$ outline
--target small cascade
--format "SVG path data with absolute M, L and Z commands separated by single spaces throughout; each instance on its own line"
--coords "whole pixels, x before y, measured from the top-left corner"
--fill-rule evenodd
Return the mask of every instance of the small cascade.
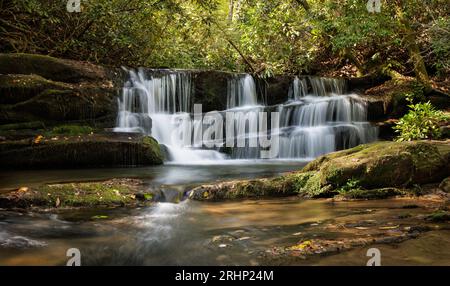
M 324 97 L 322 96 L 337 95 L 341 95 L 345 94 L 346 88 L 346 83 L 344 79 L 332 78 L 314 77 L 310 76 L 308 79 L 311 85 L 312 92 L 311 95 Z
M 296 76 L 293 81 L 289 88 L 288 95 L 288 100 L 297 101 L 301 99 L 299 98 L 305 97 L 308 92 L 308 87 L 307 82 L 305 78 L 300 79 Z
M 228 81 L 227 98 L 227 109 L 230 109 L 238 107 L 242 107 L 257 106 L 257 99 L 256 88 L 255 83 L 252 76 L 246 74 L 244 75 L 239 75 L 234 77 Z
M 363 143 L 374 141 L 377 139 L 377 128 L 372 126 L 367 120 L 367 105 L 355 95 L 334 95 L 325 97 L 311 96 L 306 96 L 300 101 L 293 103 L 279 106 L 280 116 L 280 158 L 313 158 L 334 151 L 353 147 Z

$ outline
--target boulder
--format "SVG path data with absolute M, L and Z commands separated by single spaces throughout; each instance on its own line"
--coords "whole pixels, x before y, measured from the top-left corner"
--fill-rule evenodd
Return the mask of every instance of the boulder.
M 33 74 L 38 75 L 50 80 L 71 83 L 78 83 L 84 81 L 101 81 L 106 79 L 107 73 L 103 68 L 89 63 L 56 58 L 48 56 L 33 54 L 25 54 L 20 53 L 16 54 L 0 54 L 0 74 L 21 74 L 26 75 Z
M 93 182 L 69 183 L 44 185 L 33 187 L 22 187 L 16 190 L 6 193 L 0 194 L 0 208 L 12 209 L 43 208 L 88 208 L 110 207 L 132 206 L 145 205 L 152 202 L 152 195 L 144 185 L 142 181 L 135 179 L 114 179 L 109 181 Z M 106 218 L 106 217 L 93 216 L 93 219 Z
M 57 89 L 62 90 L 71 89 L 70 85 L 58 82 L 54 82 L 37 75 L 31 75 L 13 74 L 1 75 L 0 73 L 0 104 L 14 104 L 25 101 L 29 100 L 42 92 L 47 89 Z
M 151 165 L 158 165 L 163 163 L 163 156 L 156 140 L 150 137 L 138 135 L 121 135 L 123 136 L 111 135 L 93 134 L 91 135 L 67 136 L 62 135 L 49 138 L 39 136 L 31 141 L 27 139 L 15 141 L 6 141 L 0 142 L 0 160 L 2 163 L 0 167 L 4 169 L 51 168 L 101 167 L 124 166 Z
M 117 98 L 122 87 L 124 74 L 116 69 L 109 69 L 83 62 L 59 59 L 47 56 L 24 54 L 0 54 L 0 124 L 9 124 L 40 121 L 48 125 L 65 122 L 83 121 L 89 124 L 96 124 L 96 122 L 104 122 L 105 127 L 113 127 L 117 113 Z
M 331 153 L 321 157 L 311 162 L 300 171 L 286 174 L 276 178 L 268 179 L 236 181 L 219 183 L 211 185 L 204 185 L 193 189 L 190 194 L 190 198 L 196 200 L 219 200 L 267 196 L 278 196 L 299 194 L 306 197 L 331 197 L 342 193 L 349 192 L 349 197 L 367 198 L 372 197 L 377 198 L 401 193 L 399 189 L 405 189 L 417 184 L 439 183 L 444 178 L 450 176 L 450 141 L 431 141 L 397 142 L 386 141 L 362 145 L 347 150 Z
M 0 117 L 0 122 L 5 123 L 40 121 L 51 123 L 56 122 L 84 121 L 88 122 L 102 119 L 102 117 L 112 117 L 107 120 L 114 122 L 117 111 L 117 101 L 114 92 L 106 88 L 85 88 L 81 89 L 47 89 L 28 100 L 11 105 L 4 105 L 0 107 L 1 114 Z

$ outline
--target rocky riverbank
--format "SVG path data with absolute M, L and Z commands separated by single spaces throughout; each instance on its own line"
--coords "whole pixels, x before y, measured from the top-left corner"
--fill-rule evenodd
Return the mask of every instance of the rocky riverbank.
M 442 191 L 449 192 L 447 181 L 441 181 L 450 176 L 450 141 L 433 141 L 393 142 L 386 141 L 358 146 L 354 148 L 325 155 L 313 161 L 300 171 L 286 174 L 276 178 L 226 182 L 209 185 L 203 185 L 192 190 L 190 194 L 191 199 L 203 201 L 214 201 L 260 197 L 266 197 L 298 195 L 311 198 L 340 196 L 346 198 L 384 198 L 397 195 L 414 194 L 420 192 L 420 186 L 430 184 L 441 185 Z

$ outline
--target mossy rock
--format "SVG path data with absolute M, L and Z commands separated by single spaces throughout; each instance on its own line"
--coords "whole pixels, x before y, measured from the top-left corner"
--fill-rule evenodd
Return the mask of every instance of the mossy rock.
M 43 129 L 45 128 L 45 124 L 43 122 L 39 121 L 35 121 L 31 122 L 27 122 L 8 124 L 0 125 L 0 131 L 18 130 L 29 129 Z
M 379 199 L 384 199 L 405 194 L 405 192 L 397 188 L 382 188 L 378 189 L 367 190 L 361 189 L 354 189 L 341 193 L 341 196 L 345 198 L 352 199 L 374 200 Z
M 450 213 L 447 211 L 437 211 L 427 216 L 426 219 L 435 222 L 446 222 L 450 221 Z
M 439 188 L 445 192 L 450 193 L 450 177 L 445 178 L 441 183 L 440 182 Z
M 115 179 L 110 181 L 99 182 L 71 183 L 44 185 L 32 188 L 24 187 L 12 192 L 0 195 L 0 208 L 24 208 L 24 209 L 32 207 L 43 208 L 58 208 L 87 207 L 91 208 L 96 207 L 114 207 L 133 206 L 152 202 L 152 195 L 149 190 L 145 192 L 142 181 L 131 179 Z
M 71 87 L 67 84 L 56 82 L 51 81 L 37 75 L 9 75 L 0 75 L 0 104 L 14 104 L 28 100 L 38 95 L 42 92 L 47 89 L 70 89 Z
M 401 187 L 416 184 L 422 184 L 436 182 L 447 176 L 449 172 L 448 163 L 448 157 L 450 153 L 450 143 L 437 141 L 418 141 L 414 142 L 378 142 L 360 146 L 347 150 L 326 155 L 312 162 L 305 167 L 304 171 L 318 171 L 321 175 L 320 186 L 330 185 L 336 188 L 342 186 L 349 180 L 356 178 L 364 188 L 368 189 L 388 187 Z
M 0 106 L 0 122 L 9 123 L 36 121 L 42 121 L 50 123 L 57 122 L 65 122 L 77 120 L 92 121 L 111 115 L 117 114 L 117 95 L 115 91 L 107 88 L 88 87 L 80 89 L 47 89 L 28 100 L 12 105 L 4 105 Z
M 235 181 L 201 186 L 193 189 L 190 194 L 190 198 L 195 200 L 212 201 L 273 196 L 280 196 L 299 195 L 310 198 L 327 197 L 332 197 L 339 194 L 343 194 L 342 189 L 351 180 L 355 180 L 359 184 L 358 188 L 346 191 L 344 195 L 350 198 L 369 199 L 383 198 L 406 194 L 401 189 L 409 187 L 415 184 L 423 184 L 440 182 L 444 178 L 449 176 L 450 141 L 418 141 L 414 142 L 379 142 L 358 146 L 354 148 L 328 154 L 309 163 L 303 170 L 286 174 L 276 178 L 268 179 Z
M 125 166 L 154 165 L 158 165 L 163 163 L 163 155 L 156 140 L 143 136 L 125 137 L 110 135 L 112 136 L 93 134 L 95 135 L 71 136 L 61 136 L 50 138 L 43 137 L 32 140 L 6 141 L 0 143 L 0 161 L 4 162 L 0 168 L 6 169 L 49 168 L 100 167 Z
M 408 112 L 408 102 L 406 99 L 406 94 L 418 92 L 417 83 L 413 78 L 405 78 L 403 79 L 395 79 L 387 81 L 380 85 L 366 90 L 362 97 L 368 102 L 368 120 L 378 120 L 388 118 L 399 118 Z
M 49 134 L 50 136 L 61 135 L 73 136 L 80 135 L 86 135 L 91 134 L 95 131 L 94 130 L 93 128 L 89 126 L 75 125 L 61 125 L 54 127 Z
M 71 83 L 76 83 L 84 81 L 98 81 L 103 80 L 106 76 L 106 72 L 100 67 L 87 63 L 55 58 L 48 56 L 32 54 L 25 54 L 19 53 L 17 54 L 0 54 L 0 74 L 22 74 L 26 75 L 33 74 L 38 75 L 50 80 Z

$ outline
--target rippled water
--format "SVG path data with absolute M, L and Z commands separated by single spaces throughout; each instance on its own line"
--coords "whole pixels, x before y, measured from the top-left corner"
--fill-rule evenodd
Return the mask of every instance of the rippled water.
M 304 239 L 339 237 L 339 234 L 324 230 L 324 225 L 369 220 L 390 222 L 393 218 L 406 212 L 401 206 L 417 203 L 413 201 L 391 200 L 344 203 L 336 203 L 325 200 L 299 200 L 295 198 L 214 203 L 202 203 L 188 200 L 180 203 L 158 203 L 152 206 L 138 209 L 99 209 L 60 211 L 53 213 L 14 212 L 0 211 L 0 265 L 63 265 L 67 262 L 66 251 L 70 248 L 80 248 L 82 265 L 264 265 L 268 263 L 263 254 L 274 247 L 292 245 Z M 301 163 L 268 164 L 248 164 L 241 162 L 235 165 L 191 166 L 169 165 L 151 168 L 56 171 L 33 171 L 2 173 L 1 187 L 5 188 L 47 182 L 104 179 L 112 177 L 139 177 L 151 184 L 180 187 L 213 181 L 218 179 L 267 176 L 300 168 Z M 416 240 L 404 242 L 394 246 L 383 246 L 384 264 L 450 264 L 450 255 L 440 246 L 450 241 L 450 231 L 441 231 L 437 234 L 431 232 Z M 296 261 L 291 264 L 344 265 L 366 265 L 365 248 L 359 248 L 339 255 Z M 414 215 L 420 215 L 426 209 L 419 208 L 406 211 Z M 99 215 L 106 219 L 96 219 Z

